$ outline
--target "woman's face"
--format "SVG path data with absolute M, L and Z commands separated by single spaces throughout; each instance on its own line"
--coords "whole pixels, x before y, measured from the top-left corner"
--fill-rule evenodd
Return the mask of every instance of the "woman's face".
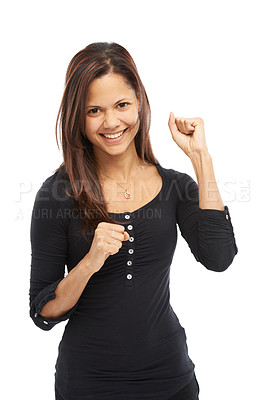
M 128 86 L 122 76 L 117 74 L 109 74 L 94 80 L 90 85 L 88 89 L 86 108 L 86 135 L 93 145 L 94 149 L 102 151 L 111 155 L 115 155 L 123 153 L 130 145 L 134 145 L 134 139 L 139 127 L 139 118 L 138 114 L 139 104 L 133 89 Z M 103 134 L 112 136 L 121 133 L 126 130 L 119 138 L 105 138 Z

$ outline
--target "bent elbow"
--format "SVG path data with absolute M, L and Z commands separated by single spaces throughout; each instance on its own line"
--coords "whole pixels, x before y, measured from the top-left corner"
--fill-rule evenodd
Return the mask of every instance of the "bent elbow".
M 234 259 L 234 258 L 238 251 L 237 247 L 235 247 L 234 251 L 229 252 L 223 256 L 221 256 L 212 261 L 209 260 L 206 262 L 201 263 L 209 270 L 216 272 L 223 272 L 227 270 L 232 263 Z
M 222 272 L 226 271 L 231 264 L 232 262 L 228 263 L 218 263 L 206 264 L 202 264 L 206 267 L 205 268 L 211 271 L 218 272 Z

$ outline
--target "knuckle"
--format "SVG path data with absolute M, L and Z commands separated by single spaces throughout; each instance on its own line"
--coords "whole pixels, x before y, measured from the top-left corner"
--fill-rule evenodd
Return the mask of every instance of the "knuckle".
M 101 238 L 101 231 L 97 230 L 95 232 L 95 236 L 97 239 Z

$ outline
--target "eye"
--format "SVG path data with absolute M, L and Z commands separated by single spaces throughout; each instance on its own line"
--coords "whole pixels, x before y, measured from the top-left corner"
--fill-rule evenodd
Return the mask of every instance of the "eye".
M 96 114 L 96 113 L 92 111 L 98 110 L 98 108 L 95 108 L 88 111 L 88 115 L 89 113 Z
M 124 104 L 128 105 L 130 103 L 124 102 L 122 103 L 120 103 L 119 106 L 122 104 L 123 105 Z M 126 107 L 121 107 L 124 108 Z
M 99 108 L 95 108 L 90 110 L 89 109 L 88 114 L 97 114 L 97 110 L 99 110 Z M 120 102 L 118 106 L 124 105 L 128 105 L 130 103 L 124 102 L 121 103 Z M 120 108 L 126 108 L 124 107 L 118 107 Z

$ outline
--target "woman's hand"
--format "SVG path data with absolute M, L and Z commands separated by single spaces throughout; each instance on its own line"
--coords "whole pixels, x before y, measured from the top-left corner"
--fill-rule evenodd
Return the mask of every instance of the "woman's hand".
M 176 143 L 185 153 L 189 158 L 194 152 L 198 153 L 202 151 L 208 150 L 205 138 L 204 124 L 203 119 L 199 118 L 175 118 L 174 114 L 171 111 L 168 123 L 173 139 Z
M 100 222 L 95 230 L 93 240 L 89 251 L 83 259 L 82 261 L 95 273 L 102 267 L 108 257 L 115 254 L 119 251 L 122 246 L 122 242 L 129 239 L 129 234 L 125 231 L 125 227 L 122 225 L 104 222 Z

